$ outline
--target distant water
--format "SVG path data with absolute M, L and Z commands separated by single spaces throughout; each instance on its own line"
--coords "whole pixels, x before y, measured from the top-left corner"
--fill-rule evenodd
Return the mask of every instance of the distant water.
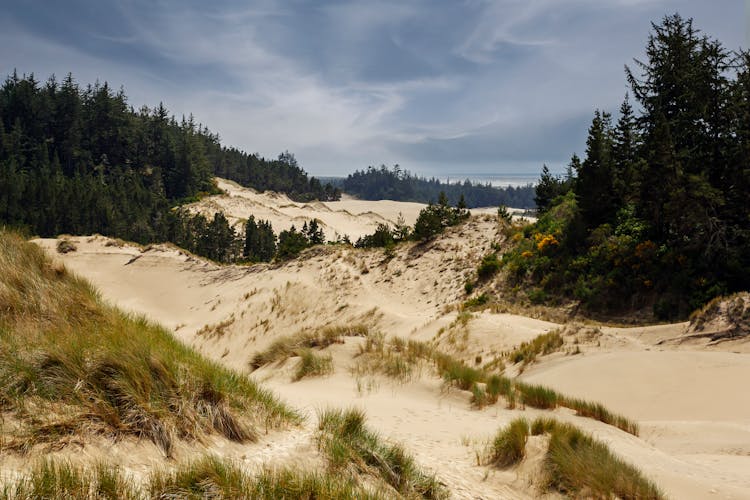
M 531 184 L 535 185 L 538 181 L 540 174 L 518 173 L 486 174 L 472 173 L 449 173 L 445 174 L 435 175 L 436 178 L 443 182 L 451 181 L 450 183 L 462 182 L 467 179 L 475 183 L 480 183 L 484 184 L 489 183 L 494 186 L 503 187 L 511 186 L 516 187 Z

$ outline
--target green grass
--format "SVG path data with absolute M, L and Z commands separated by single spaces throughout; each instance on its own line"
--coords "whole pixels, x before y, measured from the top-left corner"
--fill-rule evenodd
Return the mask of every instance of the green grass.
M 557 423 L 551 428 L 549 446 L 545 462 L 546 482 L 549 488 L 574 497 L 582 495 L 597 498 L 619 498 L 624 500 L 661 499 L 665 497 L 658 488 L 641 474 L 639 470 L 614 455 L 607 446 L 571 425 Z
M 553 390 L 543 386 L 526 384 L 521 382 L 515 382 L 515 388 L 519 395 L 520 402 L 525 405 L 541 409 L 553 409 L 558 406 L 559 395 Z
M 6 485 L 0 493 L 0 499 L 29 499 L 33 498 L 48 499 L 58 498 L 75 499 L 89 499 L 134 500 L 142 497 L 132 481 L 128 479 L 116 468 L 101 463 L 92 468 L 86 469 L 74 466 L 68 462 L 60 461 L 45 460 L 34 465 L 29 474 L 12 485 Z
M 89 500 L 100 499 L 123 500 L 173 499 L 232 499 L 237 498 L 263 500 L 292 499 L 382 499 L 385 495 L 365 489 L 351 480 L 335 474 L 285 469 L 266 469 L 252 476 L 240 464 L 213 456 L 207 456 L 197 460 L 181 464 L 171 470 L 157 470 L 139 482 L 122 474 L 116 466 L 100 464 L 92 468 L 74 467 L 67 462 L 47 460 L 39 463 L 28 474 L 12 485 L 6 484 L 0 492 L 0 500 L 50 499 Z
M 577 415 L 594 419 L 619 428 L 627 432 L 637 436 L 639 433 L 639 427 L 637 423 L 620 415 L 614 414 L 601 404 L 587 401 L 580 399 L 561 396 L 559 403 L 560 405 L 575 410 Z
M 538 336 L 528 342 L 524 342 L 517 348 L 508 354 L 509 359 L 513 364 L 522 363 L 521 370 L 536 360 L 538 356 L 549 354 L 557 350 L 564 345 L 564 341 L 559 331 L 553 331 Z
M 292 335 L 282 337 L 273 342 L 269 347 L 255 355 L 250 363 L 250 367 L 254 370 L 268 364 L 280 362 L 295 356 L 299 356 L 303 350 L 313 348 L 324 348 L 334 344 L 343 343 L 343 337 L 350 336 L 366 337 L 370 335 L 370 329 L 365 324 L 354 324 L 356 325 L 328 327 L 312 330 L 304 330 Z
M 506 428 L 500 430 L 493 439 L 487 459 L 487 463 L 502 468 L 508 467 L 518 463 L 525 457 L 525 448 L 529 432 L 529 423 L 523 418 L 514 419 Z
M 89 284 L 52 263 L 40 248 L 11 233 L 0 231 L 0 409 L 19 423 L 11 430 L 3 429 L 4 448 L 21 452 L 30 450 L 37 444 L 63 445 L 74 437 L 86 434 L 144 437 L 152 441 L 169 457 L 176 439 L 192 440 L 216 432 L 238 442 L 255 440 L 261 429 L 301 420 L 298 415 L 248 378 L 208 360 L 178 341 L 166 330 L 141 318 L 128 315 L 103 303 Z
M 317 354 L 310 349 L 302 349 L 299 354 L 300 358 L 293 380 L 298 381 L 305 377 L 318 376 L 329 374 L 333 372 L 333 363 L 331 355 L 323 355 Z
M 407 497 L 434 498 L 448 498 L 448 492 L 434 477 L 421 470 L 414 460 L 400 445 L 385 443 L 376 433 L 365 427 L 365 414 L 360 410 L 338 410 L 328 409 L 319 414 L 318 446 L 327 459 L 332 473 L 349 469 L 361 474 L 369 474 L 388 485 L 399 494 Z

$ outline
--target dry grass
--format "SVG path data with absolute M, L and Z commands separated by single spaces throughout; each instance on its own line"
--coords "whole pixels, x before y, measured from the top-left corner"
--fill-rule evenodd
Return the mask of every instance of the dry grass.
M 254 370 L 268 364 L 281 362 L 291 357 L 300 356 L 303 350 L 313 348 L 324 348 L 334 344 L 344 343 L 343 337 L 366 337 L 370 335 L 370 328 L 364 324 L 355 324 L 350 326 L 337 326 L 321 328 L 313 330 L 303 330 L 295 334 L 279 338 L 263 351 L 256 354 L 250 362 L 250 367 Z
M 3 448 L 24 452 L 39 444 L 59 446 L 89 432 L 114 437 L 128 435 L 150 439 L 169 456 L 175 439 L 195 439 L 209 433 L 218 433 L 236 441 L 254 440 L 258 426 L 269 427 L 300 420 L 297 415 L 249 379 L 207 360 L 176 340 L 169 332 L 141 318 L 129 316 L 103 303 L 88 283 L 53 265 L 40 248 L 9 232 L 0 232 L 0 410 L 19 424 L 12 431 L 4 429 Z

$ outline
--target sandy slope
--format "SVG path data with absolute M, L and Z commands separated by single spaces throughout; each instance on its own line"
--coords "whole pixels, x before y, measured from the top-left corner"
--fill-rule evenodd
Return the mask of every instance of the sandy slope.
M 54 251 L 55 240 L 37 241 L 71 269 L 94 282 L 106 299 L 130 311 L 142 313 L 174 330 L 180 338 L 228 365 L 244 371 L 250 358 L 274 339 L 306 328 L 362 322 L 391 335 L 430 341 L 470 362 L 481 356 L 484 363 L 517 345 L 559 325 L 508 314 L 480 313 L 460 321 L 452 305 L 464 300 L 463 284 L 494 240 L 501 239 L 495 219 L 477 217 L 428 245 L 403 245 L 390 260 L 380 251 L 362 251 L 337 246 L 312 249 L 301 259 L 280 265 L 216 266 L 168 247 L 156 246 L 146 251 L 130 246 L 117 247 L 104 237 L 74 237 L 79 249 L 62 257 Z M 750 378 L 750 354 L 733 352 L 731 343 L 711 351 L 699 345 L 684 347 L 657 345 L 660 340 L 681 335 L 686 324 L 641 328 L 602 328 L 589 335 L 576 334 L 580 355 L 552 354 L 526 370 L 521 377 L 529 381 L 547 384 L 567 393 L 602 402 L 615 411 L 638 420 L 643 428 L 641 439 L 590 419 L 573 416 L 569 410 L 556 409 L 556 418 L 568 420 L 594 434 L 664 488 L 671 498 L 750 498 L 750 399 L 744 383 Z M 534 453 L 520 468 L 501 472 L 476 465 L 476 451 L 499 427 L 519 414 L 532 418 L 539 410 L 507 410 L 500 404 L 478 411 L 470 408 L 468 392 L 446 389 L 428 369 L 405 385 L 377 377 L 355 378 L 350 372 L 360 339 L 348 338 L 344 344 L 328 348 L 335 360 L 335 373 L 329 377 L 290 382 L 295 358 L 279 366 L 265 367 L 252 374 L 310 417 L 303 430 L 271 436 L 263 443 L 284 456 L 316 456 L 307 438 L 313 434 L 316 410 L 330 405 L 338 407 L 357 406 L 366 409 L 370 424 L 386 437 L 403 442 L 425 467 L 435 471 L 459 498 L 527 498 L 536 495 L 532 485 L 536 470 Z M 566 337 L 566 350 L 573 349 L 574 335 Z M 544 446 L 532 440 L 531 450 Z M 253 447 L 240 454 L 253 455 Z M 241 452 L 227 449 L 233 457 Z
M 211 216 L 218 211 L 224 212 L 232 223 L 243 221 L 253 214 L 256 219 L 269 220 L 277 233 L 294 225 L 299 229 L 312 218 L 319 221 L 327 239 L 331 240 L 348 235 L 353 242 L 364 235 L 373 233 L 379 223 L 395 225 L 401 217 L 405 224 L 412 226 L 424 204 L 386 200 L 378 201 L 363 201 L 344 195 L 341 201 L 331 202 L 322 202 L 316 201 L 305 203 L 294 202 L 285 195 L 273 192 L 259 193 L 251 189 L 245 188 L 232 181 L 217 178 L 218 187 L 227 194 L 212 196 L 187 206 L 191 210 Z M 473 214 L 494 214 L 497 207 L 472 209 Z M 521 210 L 511 209 L 521 214 Z

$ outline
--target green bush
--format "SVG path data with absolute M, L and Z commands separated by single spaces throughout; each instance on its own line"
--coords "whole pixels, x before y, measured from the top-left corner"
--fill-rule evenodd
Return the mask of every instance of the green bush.
M 501 266 L 501 262 L 498 258 L 496 253 L 491 253 L 484 256 L 477 270 L 477 274 L 480 280 L 486 280 L 490 278 L 496 274 L 499 270 Z

